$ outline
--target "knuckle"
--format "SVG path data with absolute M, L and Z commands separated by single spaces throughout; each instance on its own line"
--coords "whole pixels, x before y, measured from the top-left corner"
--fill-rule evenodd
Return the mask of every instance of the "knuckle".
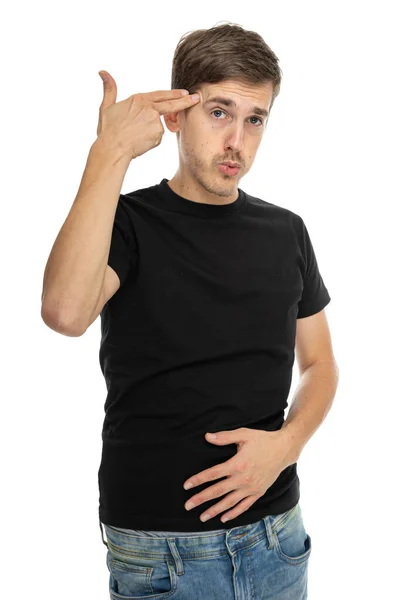
M 243 475 L 245 484 L 248 485 L 250 485 L 254 487 L 255 483 L 253 476 L 251 474 L 244 472 Z
M 131 106 L 135 106 L 135 107 L 139 106 L 143 107 L 147 107 L 148 104 L 145 99 L 144 99 L 142 94 L 136 94 L 132 96 L 131 97 Z
M 236 464 L 236 471 L 241 474 L 246 474 L 246 469 L 247 469 L 245 464 L 241 462 L 240 462 Z
M 225 493 L 222 487 L 223 486 L 217 486 L 213 492 L 213 497 L 219 497 Z
M 155 110 L 150 107 L 149 108 L 148 117 L 151 124 L 160 129 L 160 125 L 162 126 L 159 116 L 159 113 Z

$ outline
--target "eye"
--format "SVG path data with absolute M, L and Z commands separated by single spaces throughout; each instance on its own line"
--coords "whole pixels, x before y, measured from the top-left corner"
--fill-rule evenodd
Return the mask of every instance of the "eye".
M 257 119 L 259 122 L 258 128 L 259 127 L 263 126 L 263 122 L 259 117 L 253 116 L 252 115 L 251 119 Z M 228 114 L 226 113 L 220 109 L 215 109 L 210 113 L 212 114 L 216 112 L 222 113 L 224 114 Z M 217 118 L 216 118 L 218 120 L 222 120 Z
M 263 124 L 263 121 L 258 117 L 257 117 L 254 116 L 249 118 L 253 119 L 257 119 L 260 123 L 259 127 L 260 126 L 264 125 Z
M 225 114 L 227 113 L 223 113 L 225 112 L 219 109 L 215 109 L 210 113 L 212 114 L 217 112 Z M 218 119 L 216 120 L 220 120 L 222 119 Z

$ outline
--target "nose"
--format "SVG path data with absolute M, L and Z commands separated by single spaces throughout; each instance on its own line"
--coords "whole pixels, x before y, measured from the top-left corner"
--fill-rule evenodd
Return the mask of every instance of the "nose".
M 244 127 L 236 127 L 228 134 L 225 145 L 225 150 L 231 150 L 233 156 L 235 155 L 243 150 L 243 141 Z M 232 160 L 237 160 L 236 158 Z

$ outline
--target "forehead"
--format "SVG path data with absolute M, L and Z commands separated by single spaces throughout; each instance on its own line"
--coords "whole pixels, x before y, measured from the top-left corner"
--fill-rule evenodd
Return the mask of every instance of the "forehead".
M 265 82 L 261 84 L 247 84 L 232 80 L 228 80 L 215 84 L 203 84 L 199 89 L 202 103 L 205 105 L 216 103 L 225 105 L 235 110 L 244 109 L 242 110 L 254 112 L 260 115 L 268 116 L 268 110 L 270 106 L 273 92 L 273 82 Z

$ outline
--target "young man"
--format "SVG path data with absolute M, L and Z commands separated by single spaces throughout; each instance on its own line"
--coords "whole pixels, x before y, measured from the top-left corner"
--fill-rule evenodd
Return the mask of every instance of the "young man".
M 125 595 L 184 598 L 307 598 L 307 564 L 312 541 L 304 526 L 299 504 L 300 488 L 295 464 L 303 447 L 325 417 L 334 397 L 339 376 L 324 308 L 331 299 L 319 271 L 310 236 L 299 214 L 242 191 L 238 184 L 254 163 L 280 83 L 277 59 L 259 35 L 237 27 L 225 26 L 192 33 L 175 53 L 172 90 L 138 94 L 116 104 L 116 83 L 107 72 L 98 130 L 76 200 L 51 252 L 45 274 L 42 316 L 49 326 L 67 335 L 81 335 L 101 315 L 100 362 L 108 390 L 102 436 L 103 449 L 99 475 L 100 500 L 99 517 L 107 532 L 111 598 Z M 159 144 L 164 131 L 161 114 L 169 131 L 176 133 L 180 164 L 173 178 L 127 194 L 119 193 L 130 161 Z M 295 350 L 301 377 L 287 420 L 283 419 L 291 383 Z M 181 88 L 200 93 L 195 100 L 180 94 Z M 264 56 L 256 65 L 251 56 Z

